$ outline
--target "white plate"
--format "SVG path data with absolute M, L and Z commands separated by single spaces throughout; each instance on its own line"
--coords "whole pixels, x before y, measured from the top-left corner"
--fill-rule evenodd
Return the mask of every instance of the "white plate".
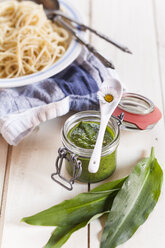
M 79 54 L 81 50 L 81 45 L 73 38 L 65 54 L 54 64 L 44 71 L 39 72 L 25 76 L 15 78 L 7 79 L 0 79 L 0 88 L 17 87 L 18 87 L 30 84 L 41 81 L 54 75 L 58 73 L 64 69 L 69 65 L 76 59 Z M 82 22 L 82 20 L 77 10 L 69 3 L 62 0 L 60 0 L 60 4 L 62 8 L 68 15 L 69 16 L 80 22 Z

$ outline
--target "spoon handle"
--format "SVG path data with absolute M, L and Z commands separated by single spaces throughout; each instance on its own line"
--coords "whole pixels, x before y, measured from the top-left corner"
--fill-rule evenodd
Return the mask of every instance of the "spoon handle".
M 80 29 L 84 31 L 88 30 L 96 35 L 110 43 L 118 48 L 124 52 L 132 54 L 132 53 L 129 49 L 129 48 L 123 45 L 109 37 L 94 29 L 73 19 L 58 11 L 54 11 L 55 14 L 60 16 L 66 19 L 67 20 L 72 22 L 78 25 Z
M 87 47 L 87 49 L 91 52 L 103 63 L 105 67 L 108 67 L 112 69 L 116 69 L 115 68 L 112 62 L 108 60 L 95 49 L 92 45 L 88 43 L 78 35 L 78 33 L 73 29 L 72 29 L 70 25 L 65 22 L 58 16 L 57 16 L 53 19 L 58 22 L 62 25 L 74 36 L 75 36 L 78 41 L 82 44 Z
M 100 126 L 96 142 L 91 158 L 88 166 L 88 171 L 91 173 L 96 173 L 98 171 L 101 157 L 102 147 L 104 136 L 107 124 L 108 124 L 109 118 L 109 114 L 107 119 L 107 117 L 101 118 Z

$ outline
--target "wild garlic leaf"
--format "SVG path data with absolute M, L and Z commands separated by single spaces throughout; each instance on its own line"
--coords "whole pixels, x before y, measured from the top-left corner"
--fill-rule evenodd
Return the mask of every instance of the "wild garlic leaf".
M 107 183 L 96 188 L 87 193 L 82 193 L 73 198 L 69 200 L 64 201 L 61 203 L 41 212 L 30 217 L 26 217 L 22 219 L 22 221 L 32 225 L 51 226 L 61 226 L 78 224 L 82 222 L 87 221 L 93 216 L 97 214 L 105 211 L 111 207 L 114 198 L 125 180 L 125 178 L 111 182 Z
M 56 227 L 56 228 L 53 232 L 48 242 L 44 247 L 45 248 L 58 248 L 62 247 L 63 244 L 66 243 L 66 242 L 72 234 L 74 232 L 82 228 L 87 225 L 87 221 L 83 222 L 79 224 L 70 226 L 69 225 L 67 226 L 61 226 Z
M 92 217 L 89 221 L 85 221 L 81 223 L 76 225 L 68 226 L 56 227 L 56 228 L 53 232 L 48 242 L 45 246 L 44 248 L 61 248 L 64 243 L 66 243 L 66 242 L 73 233 L 78 230 L 84 227 L 90 223 L 92 221 L 100 217 L 104 214 L 107 213 L 105 214 L 109 213 L 109 211 L 105 211 L 105 212 L 98 214 Z
M 161 168 L 154 156 L 154 152 L 152 148 L 151 154 L 149 159 L 144 159 L 136 165 L 133 171 L 124 183 L 121 189 L 118 193 L 114 200 L 112 207 L 107 220 L 105 226 L 102 236 L 101 243 L 101 248 L 114 248 L 128 240 L 135 232 L 146 220 L 158 201 L 161 190 L 162 181 L 163 177 L 163 173 Z

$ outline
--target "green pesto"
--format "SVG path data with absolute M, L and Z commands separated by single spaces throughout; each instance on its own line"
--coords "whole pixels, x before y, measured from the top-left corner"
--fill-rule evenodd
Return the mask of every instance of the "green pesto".
M 81 121 L 71 129 L 68 135 L 69 140 L 75 145 L 81 148 L 89 149 L 93 149 L 95 145 L 99 129 L 99 123 L 95 122 L 89 122 Z M 103 142 L 103 146 L 105 146 L 112 142 L 114 135 L 112 131 L 109 127 L 107 127 L 105 133 Z
M 68 138 L 72 143 L 78 147 L 88 149 L 93 149 L 96 142 L 97 136 L 99 129 L 100 124 L 97 122 L 88 121 L 83 121 L 81 122 L 80 122 L 71 129 L 68 134 Z M 92 183 L 100 181 L 105 179 L 109 177 L 114 171 L 116 167 L 116 149 L 114 152 L 105 156 L 102 156 L 101 159 L 99 169 L 97 173 L 89 173 L 88 168 L 90 157 L 89 158 L 81 157 L 81 155 L 77 154 L 79 158 L 79 159 L 82 163 L 82 171 L 81 175 L 78 179 L 79 181 Z M 103 146 L 107 146 L 108 145 L 112 142 L 114 138 L 114 134 L 111 128 L 107 126 L 103 142 Z M 73 175 L 73 167 L 72 162 L 68 161 L 66 161 L 66 166 L 68 171 L 70 175 Z

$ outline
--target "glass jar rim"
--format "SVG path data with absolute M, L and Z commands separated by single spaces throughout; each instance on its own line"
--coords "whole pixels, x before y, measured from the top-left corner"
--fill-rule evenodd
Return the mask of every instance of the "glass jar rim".
M 89 111 L 82 111 L 72 115 L 66 120 L 61 131 L 61 137 L 63 145 L 71 152 L 80 156 L 83 157 L 89 158 L 91 156 L 93 149 L 88 149 L 79 147 L 74 144 L 69 140 L 67 135 L 68 135 L 69 132 L 77 123 L 86 118 L 94 118 L 100 120 L 100 113 L 99 111 L 91 110 Z M 115 136 L 112 141 L 112 142 L 102 148 L 102 156 L 105 156 L 113 152 L 119 144 L 120 130 L 119 124 L 116 118 L 117 117 L 111 116 L 110 121 L 109 119 L 108 125 L 112 130 L 113 131 L 115 131 Z
M 150 113 L 153 112 L 154 108 L 154 105 L 152 101 L 146 97 L 142 95 L 136 93 L 126 92 L 124 92 L 120 102 L 119 103 L 118 107 L 123 110 L 129 113 L 141 115 L 145 115 Z

